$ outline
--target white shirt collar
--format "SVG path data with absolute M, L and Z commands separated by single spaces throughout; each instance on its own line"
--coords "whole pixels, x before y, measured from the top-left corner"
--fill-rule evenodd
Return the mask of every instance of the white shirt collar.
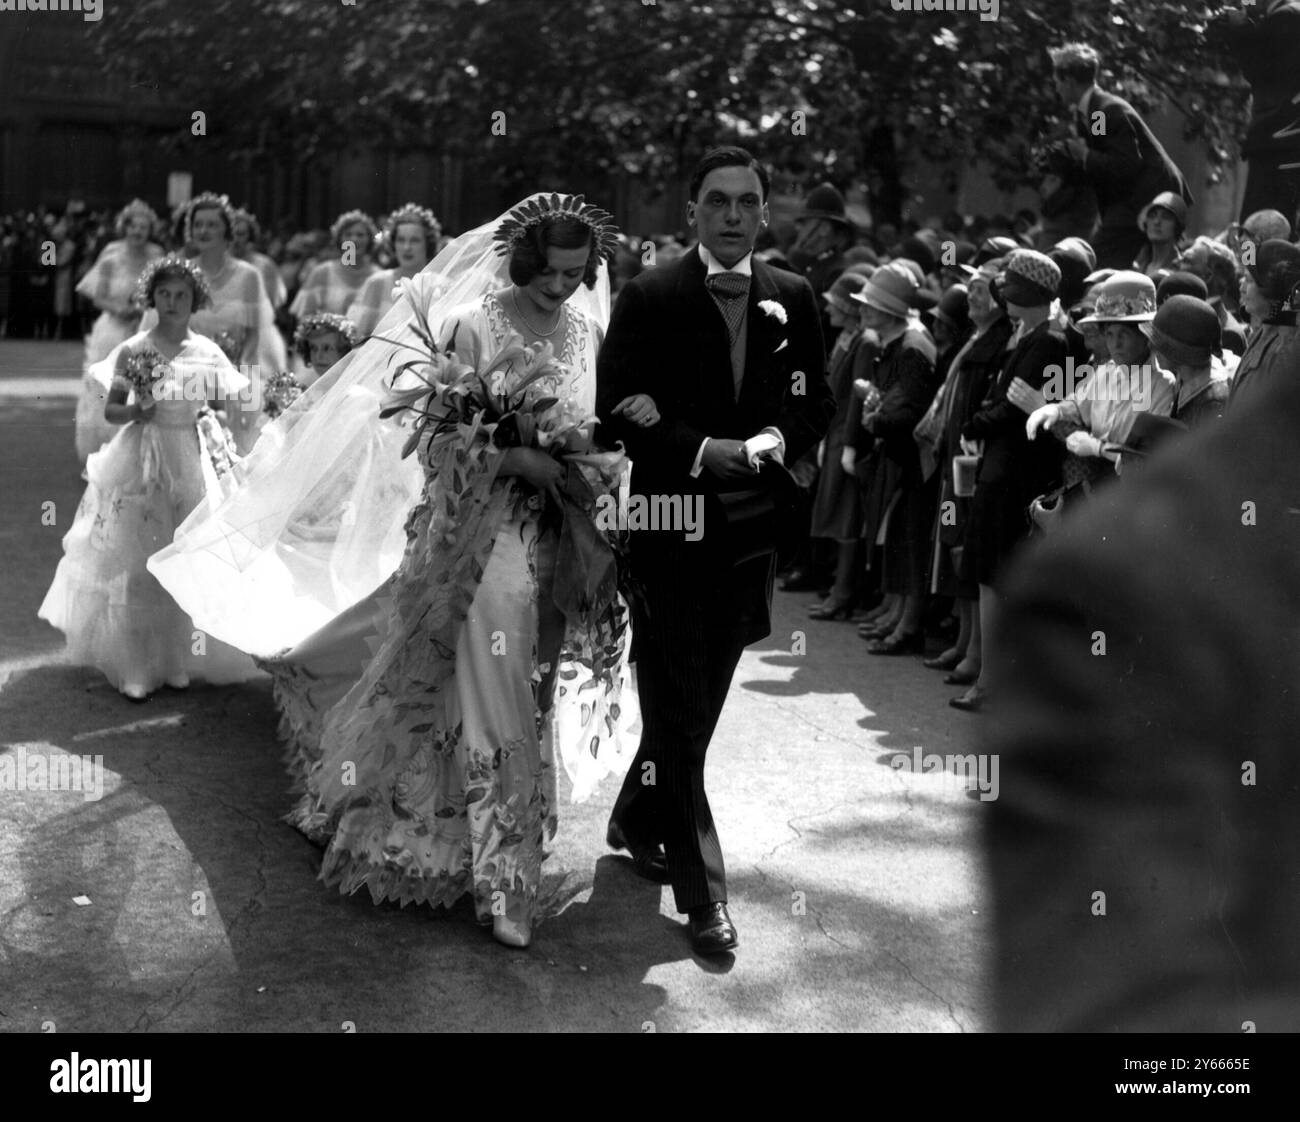
M 746 276 L 752 276 L 752 251 L 729 269 L 725 267 L 700 243 L 698 247 L 700 257 L 707 268 L 707 275 L 713 275 L 724 272 L 730 272 Z

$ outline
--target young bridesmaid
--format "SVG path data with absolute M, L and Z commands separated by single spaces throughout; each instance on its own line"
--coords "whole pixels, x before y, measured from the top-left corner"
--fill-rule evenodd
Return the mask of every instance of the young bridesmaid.
M 340 215 L 331 230 L 331 237 L 339 253 L 338 259 L 324 262 L 312 268 L 289 308 L 293 316 L 300 319 L 314 312 L 323 311 L 341 315 L 345 314 L 365 280 L 375 271 L 371 250 L 377 230 L 371 218 L 358 209 Z
M 356 345 L 358 336 L 355 325 L 343 317 L 327 313 L 314 313 L 303 318 L 295 331 L 294 346 L 305 367 L 304 372 L 285 371 L 266 382 L 263 388 L 263 426 L 279 417 L 298 397 Z
M 140 302 L 157 311 L 157 325 L 124 341 L 104 361 L 112 386 L 104 412 L 109 423 L 124 426 L 107 446 L 90 456 L 87 465 L 88 485 L 64 543 L 64 554 L 38 615 L 65 633 L 71 660 L 98 668 L 126 697 L 141 701 L 163 684 L 182 689 L 196 676 L 216 683 L 240 680 L 254 672 L 248 657 L 198 632 L 146 568 L 147 557 L 170 542 L 176 527 L 208 494 L 220 491 L 235 462 L 218 410 L 228 401 L 233 410 L 247 404 L 236 397 L 245 384 L 217 344 L 190 329 L 190 315 L 211 300 L 206 281 L 196 266 L 174 255 L 155 262 L 139 277 Z

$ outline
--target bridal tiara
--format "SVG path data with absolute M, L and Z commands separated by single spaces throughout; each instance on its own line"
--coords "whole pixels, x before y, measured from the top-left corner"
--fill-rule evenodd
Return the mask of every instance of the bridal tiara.
M 613 259 L 618 245 L 618 229 L 610 213 L 585 202 L 583 195 L 535 195 L 511 210 L 494 231 L 493 240 L 500 243 L 497 247 L 497 254 L 509 255 L 530 229 L 549 219 L 571 218 L 592 228 L 598 255 L 605 260 Z

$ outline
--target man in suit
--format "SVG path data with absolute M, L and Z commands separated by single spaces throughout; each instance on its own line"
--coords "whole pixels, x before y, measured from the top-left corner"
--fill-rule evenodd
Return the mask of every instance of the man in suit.
M 1294 62 L 1300 55 L 1300 0 L 1262 0 L 1258 4 L 1225 9 L 1206 27 L 1206 42 L 1224 42 L 1251 88 L 1251 119 L 1241 146 L 1241 156 L 1250 164 L 1240 213 L 1244 217 L 1267 207 L 1281 211 L 1288 221 L 1295 218 L 1300 202 L 1300 102 L 1300 79 Z
M 644 727 L 639 751 L 611 815 L 608 841 L 616 848 L 628 848 L 641 875 L 672 882 L 677 910 L 689 916 L 692 945 L 701 954 L 725 953 L 739 944 L 728 910 L 724 862 L 704 786 L 704 758 L 743 648 L 769 634 L 775 554 L 770 552 L 735 561 L 737 536 L 719 494 L 756 488 L 816 444 L 827 428 L 834 407 L 826 383 L 819 308 L 807 280 L 756 260 L 752 247 L 769 218 L 767 170 L 742 148 L 717 148 L 705 155 L 693 174 L 686 216 L 700 243 L 673 264 L 648 270 L 624 286 L 614 310 L 598 365 L 598 414 L 604 421 L 602 443 L 623 440 L 633 461 L 632 502 L 682 495 L 686 510 L 703 501 L 704 532 L 691 541 L 679 526 L 633 531 L 631 560 L 645 592 L 636 617 L 638 680 Z M 644 427 L 618 409 L 632 396 L 652 397 L 657 421 Z M 748 454 L 744 442 L 759 436 L 770 465 Z
M 1007 671 L 991 749 L 1000 761 L 1000 795 L 991 805 L 987 836 L 996 934 L 995 1027 L 1003 1031 L 1222 1032 L 1300 1031 L 1300 930 L 1299 757 L 1294 739 L 1300 718 L 1300 454 L 1300 363 L 1252 404 L 1191 435 L 1176 437 L 1119 486 L 1095 498 L 1009 577 L 996 643 Z
M 1066 150 L 1081 177 L 1092 185 L 1100 214 L 1091 241 L 1099 268 L 1129 269 L 1147 237 L 1137 224 L 1143 208 L 1162 191 L 1174 192 L 1190 205 L 1194 200 L 1185 178 L 1135 109 L 1126 101 L 1095 86 L 1101 58 L 1091 46 L 1071 42 L 1050 52 L 1057 91 L 1062 100 L 1073 109 L 1076 137 L 1066 142 Z

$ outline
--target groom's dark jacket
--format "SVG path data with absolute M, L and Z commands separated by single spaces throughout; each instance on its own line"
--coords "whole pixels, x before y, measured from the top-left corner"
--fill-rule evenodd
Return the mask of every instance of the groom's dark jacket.
M 744 440 L 773 425 L 785 439 L 784 461 L 791 465 L 823 436 L 834 409 L 827 383 L 819 310 L 811 288 L 805 279 L 752 258 L 743 382 L 736 400 L 726 322 L 705 285 L 706 267 L 695 247 L 676 262 L 646 271 L 628 283 L 618 297 L 598 362 L 598 414 L 602 422 L 599 439 L 607 448 L 622 440 L 633 463 L 631 496 L 680 496 L 704 496 L 701 540 L 689 542 L 681 530 L 647 530 L 632 533 L 633 568 L 652 587 L 672 582 L 676 595 L 699 605 L 702 625 L 736 634 L 747 644 L 769 634 L 773 559 L 768 554 L 732 568 L 726 561 L 726 519 L 717 495 L 719 481 L 707 468 L 694 478 L 690 473 L 704 437 Z M 646 430 L 613 415 L 613 406 L 635 392 L 652 396 L 662 418 Z M 784 311 L 786 323 L 758 306 L 772 300 Z M 750 485 L 731 482 L 729 490 Z

